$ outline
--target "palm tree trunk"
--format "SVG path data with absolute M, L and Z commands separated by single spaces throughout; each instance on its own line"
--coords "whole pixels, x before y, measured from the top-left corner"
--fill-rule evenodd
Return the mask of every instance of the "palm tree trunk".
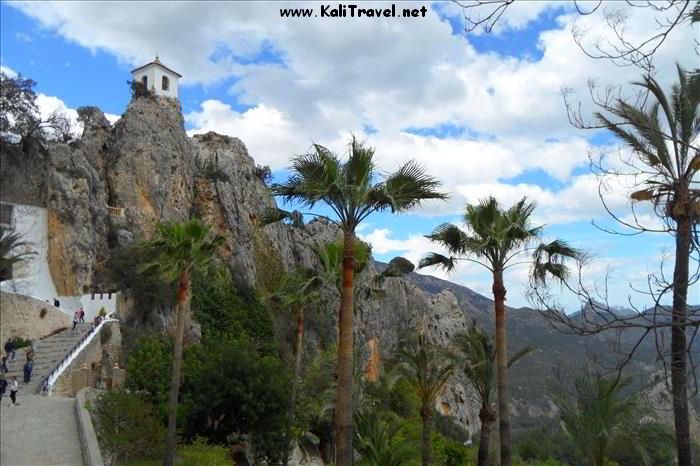
M 481 422 L 479 446 L 477 460 L 477 466 L 487 466 L 489 454 L 490 434 L 492 420 L 491 419 L 492 415 L 488 406 L 482 406 L 480 411 L 479 416 Z
M 176 428 L 178 401 L 181 375 L 182 357 L 185 316 L 185 308 L 188 297 L 189 278 L 188 272 L 184 271 L 180 273 L 179 283 L 175 337 L 173 355 L 173 364 L 169 404 L 168 421 L 167 445 L 164 462 L 164 466 L 173 466 L 174 462 L 176 446 Z
M 421 466 L 427 466 L 432 464 L 432 444 L 431 439 L 432 417 L 432 406 L 425 406 L 421 408 L 422 427 L 421 446 Z
M 351 466 L 353 462 L 352 431 L 352 421 L 353 409 L 352 405 L 353 345 L 353 296 L 354 242 L 354 233 L 345 231 L 342 270 L 342 283 L 339 316 L 339 330 L 337 376 L 336 417 L 336 465 L 341 466 Z
M 295 356 L 291 394 L 290 399 L 288 415 L 288 423 L 286 435 L 286 444 L 287 448 L 284 461 L 284 466 L 288 465 L 290 454 L 291 433 L 294 416 L 295 405 L 298 388 L 298 381 L 300 377 L 303 344 L 304 324 L 304 318 L 303 311 L 299 310 L 297 316 L 295 336 Z
M 677 220 L 676 250 L 673 289 L 673 304 L 671 338 L 671 381 L 678 466 L 692 466 L 690 441 L 687 387 L 686 330 L 685 325 L 687 317 L 686 311 L 689 274 L 689 265 L 691 230 L 691 220 L 687 215 Z
M 497 379 L 498 410 L 499 426 L 499 433 L 501 466 L 511 466 L 511 449 L 508 388 L 507 373 L 507 331 L 506 326 L 505 303 L 506 290 L 503 283 L 503 275 L 502 271 L 495 271 L 492 289 L 495 303 L 496 349 Z

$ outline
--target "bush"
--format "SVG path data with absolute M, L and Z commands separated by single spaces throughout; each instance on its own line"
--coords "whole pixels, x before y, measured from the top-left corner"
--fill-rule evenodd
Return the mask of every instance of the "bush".
M 267 185 L 271 181 L 272 177 L 272 173 L 270 167 L 266 165 L 264 166 L 260 165 L 256 165 L 255 170 L 255 175 L 262 181 Z
M 277 347 L 274 337 L 274 331 L 271 317 L 255 296 L 244 297 L 235 286 L 227 270 L 223 269 L 207 274 L 198 274 L 193 277 L 191 307 L 193 316 L 201 325 L 202 334 L 204 339 L 222 339 L 247 340 L 267 354 L 273 354 Z
M 15 346 L 16 349 L 19 349 L 27 347 L 31 347 L 32 343 L 32 341 L 28 339 L 24 339 L 20 337 L 16 337 L 13 339 Z
M 46 308 L 42 308 L 40 311 L 39 316 L 42 320 L 46 316 L 48 311 L 47 310 Z
M 95 420 L 97 435 L 101 450 L 117 464 L 131 464 L 135 461 L 160 458 L 163 453 L 165 429 L 155 414 L 151 405 L 143 398 L 136 394 L 123 391 L 112 391 L 102 394 L 90 408 L 91 414 Z
M 136 346 L 127 359 L 127 369 L 126 388 L 135 391 L 142 391 L 147 400 L 153 405 L 163 423 L 167 418 L 167 408 L 172 362 L 172 342 L 161 337 L 146 337 L 138 340 Z
M 128 86 L 129 85 L 133 99 L 144 97 L 147 98 L 151 98 L 155 97 L 155 93 L 151 90 L 145 85 L 139 81 L 133 80 L 131 81 L 127 81 Z
M 131 246 L 118 249 L 110 256 L 107 265 L 110 280 L 114 283 L 117 288 L 130 291 L 134 301 L 134 314 L 136 319 L 140 318 L 142 324 L 154 315 L 157 309 L 171 309 L 175 303 L 175 285 L 164 282 L 157 274 L 142 272 L 143 255 L 137 246 Z
M 178 449 L 176 456 L 178 457 L 177 466 L 231 466 L 232 462 L 227 449 L 223 446 L 207 444 L 205 440 L 201 439 L 196 439 L 192 444 L 184 446 Z M 151 461 L 144 461 L 130 464 L 130 466 L 160 466 L 163 462 L 159 459 Z
M 266 458 L 270 464 L 281 458 L 285 449 L 284 437 L 287 423 L 286 413 L 288 404 L 289 379 L 284 366 L 279 359 L 271 356 L 260 356 L 248 343 L 234 340 L 218 341 L 210 341 L 191 347 L 186 354 L 184 368 L 185 380 L 183 386 L 183 408 L 187 413 L 184 423 L 185 434 L 187 438 L 205 437 L 214 443 L 225 444 L 232 433 L 247 433 L 254 444 L 258 458 Z

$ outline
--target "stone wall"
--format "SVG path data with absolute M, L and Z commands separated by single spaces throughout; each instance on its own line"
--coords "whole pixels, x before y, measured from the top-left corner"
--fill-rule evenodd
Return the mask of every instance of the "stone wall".
M 104 462 L 101 453 L 95 430 L 92 422 L 91 417 L 86 405 L 93 389 L 86 388 L 79 390 L 76 396 L 75 406 L 78 423 L 78 429 L 83 457 L 84 466 L 104 466 Z
M 60 329 L 69 327 L 72 321 L 72 317 L 48 303 L 29 297 L 7 292 L 0 292 L 0 341 L 5 342 L 11 337 L 20 337 L 25 339 L 36 340 L 51 334 Z

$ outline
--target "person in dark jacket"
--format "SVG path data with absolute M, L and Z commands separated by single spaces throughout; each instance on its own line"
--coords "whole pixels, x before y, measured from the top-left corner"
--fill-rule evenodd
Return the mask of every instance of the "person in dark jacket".
M 4 395 L 8 384 L 4 377 L 4 374 L 0 374 L 0 401 Z
M 33 369 L 33 361 L 29 360 L 27 360 L 23 368 L 24 376 L 24 383 L 26 384 L 30 382 Z
M 6 357 L 9 359 L 11 354 L 12 358 L 10 359 L 14 360 L 15 358 L 15 354 L 16 350 L 14 342 L 12 339 L 8 339 L 5 345 L 4 344 L 4 349 L 6 353 Z

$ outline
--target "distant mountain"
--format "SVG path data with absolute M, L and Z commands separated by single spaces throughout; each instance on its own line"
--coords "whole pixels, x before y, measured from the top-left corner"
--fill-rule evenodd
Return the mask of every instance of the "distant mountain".
M 614 367 L 620 350 L 629 350 L 641 335 L 638 329 L 625 330 L 620 336 L 612 333 L 589 336 L 568 335 L 556 330 L 542 314 L 531 308 L 508 308 L 508 335 L 509 352 L 513 353 L 526 346 L 534 348 L 534 352 L 510 369 L 511 394 L 515 411 L 514 425 L 517 430 L 542 424 L 542 418 L 554 416 L 553 406 L 546 396 L 549 384 L 554 382 L 554 375 L 557 370 L 565 377 L 573 375 L 584 366 L 590 357 L 607 366 Z M 455 295 L 468 321 L 474 320 L 486 329 L 493 330 L 493 300 L 463 286 L 431 276 L 419 274 L 414 272 L 405 277 L 423 291 L 434 294 L 449 290 Z M 649 336 L 636 351 L 634 359 L 627 367 L 626 374 L 632 378 L 632 390 L 648 386 L 652 374 L 658 374 L 659 367 L 653 337 Z M 631 315 L 634 311 L 621 307 L 613 309 L 620 316 Z M 380 272 L 388 265 L 379 261 L 375 266 Z M 698 305 L 690 307 L 698 310 Z

